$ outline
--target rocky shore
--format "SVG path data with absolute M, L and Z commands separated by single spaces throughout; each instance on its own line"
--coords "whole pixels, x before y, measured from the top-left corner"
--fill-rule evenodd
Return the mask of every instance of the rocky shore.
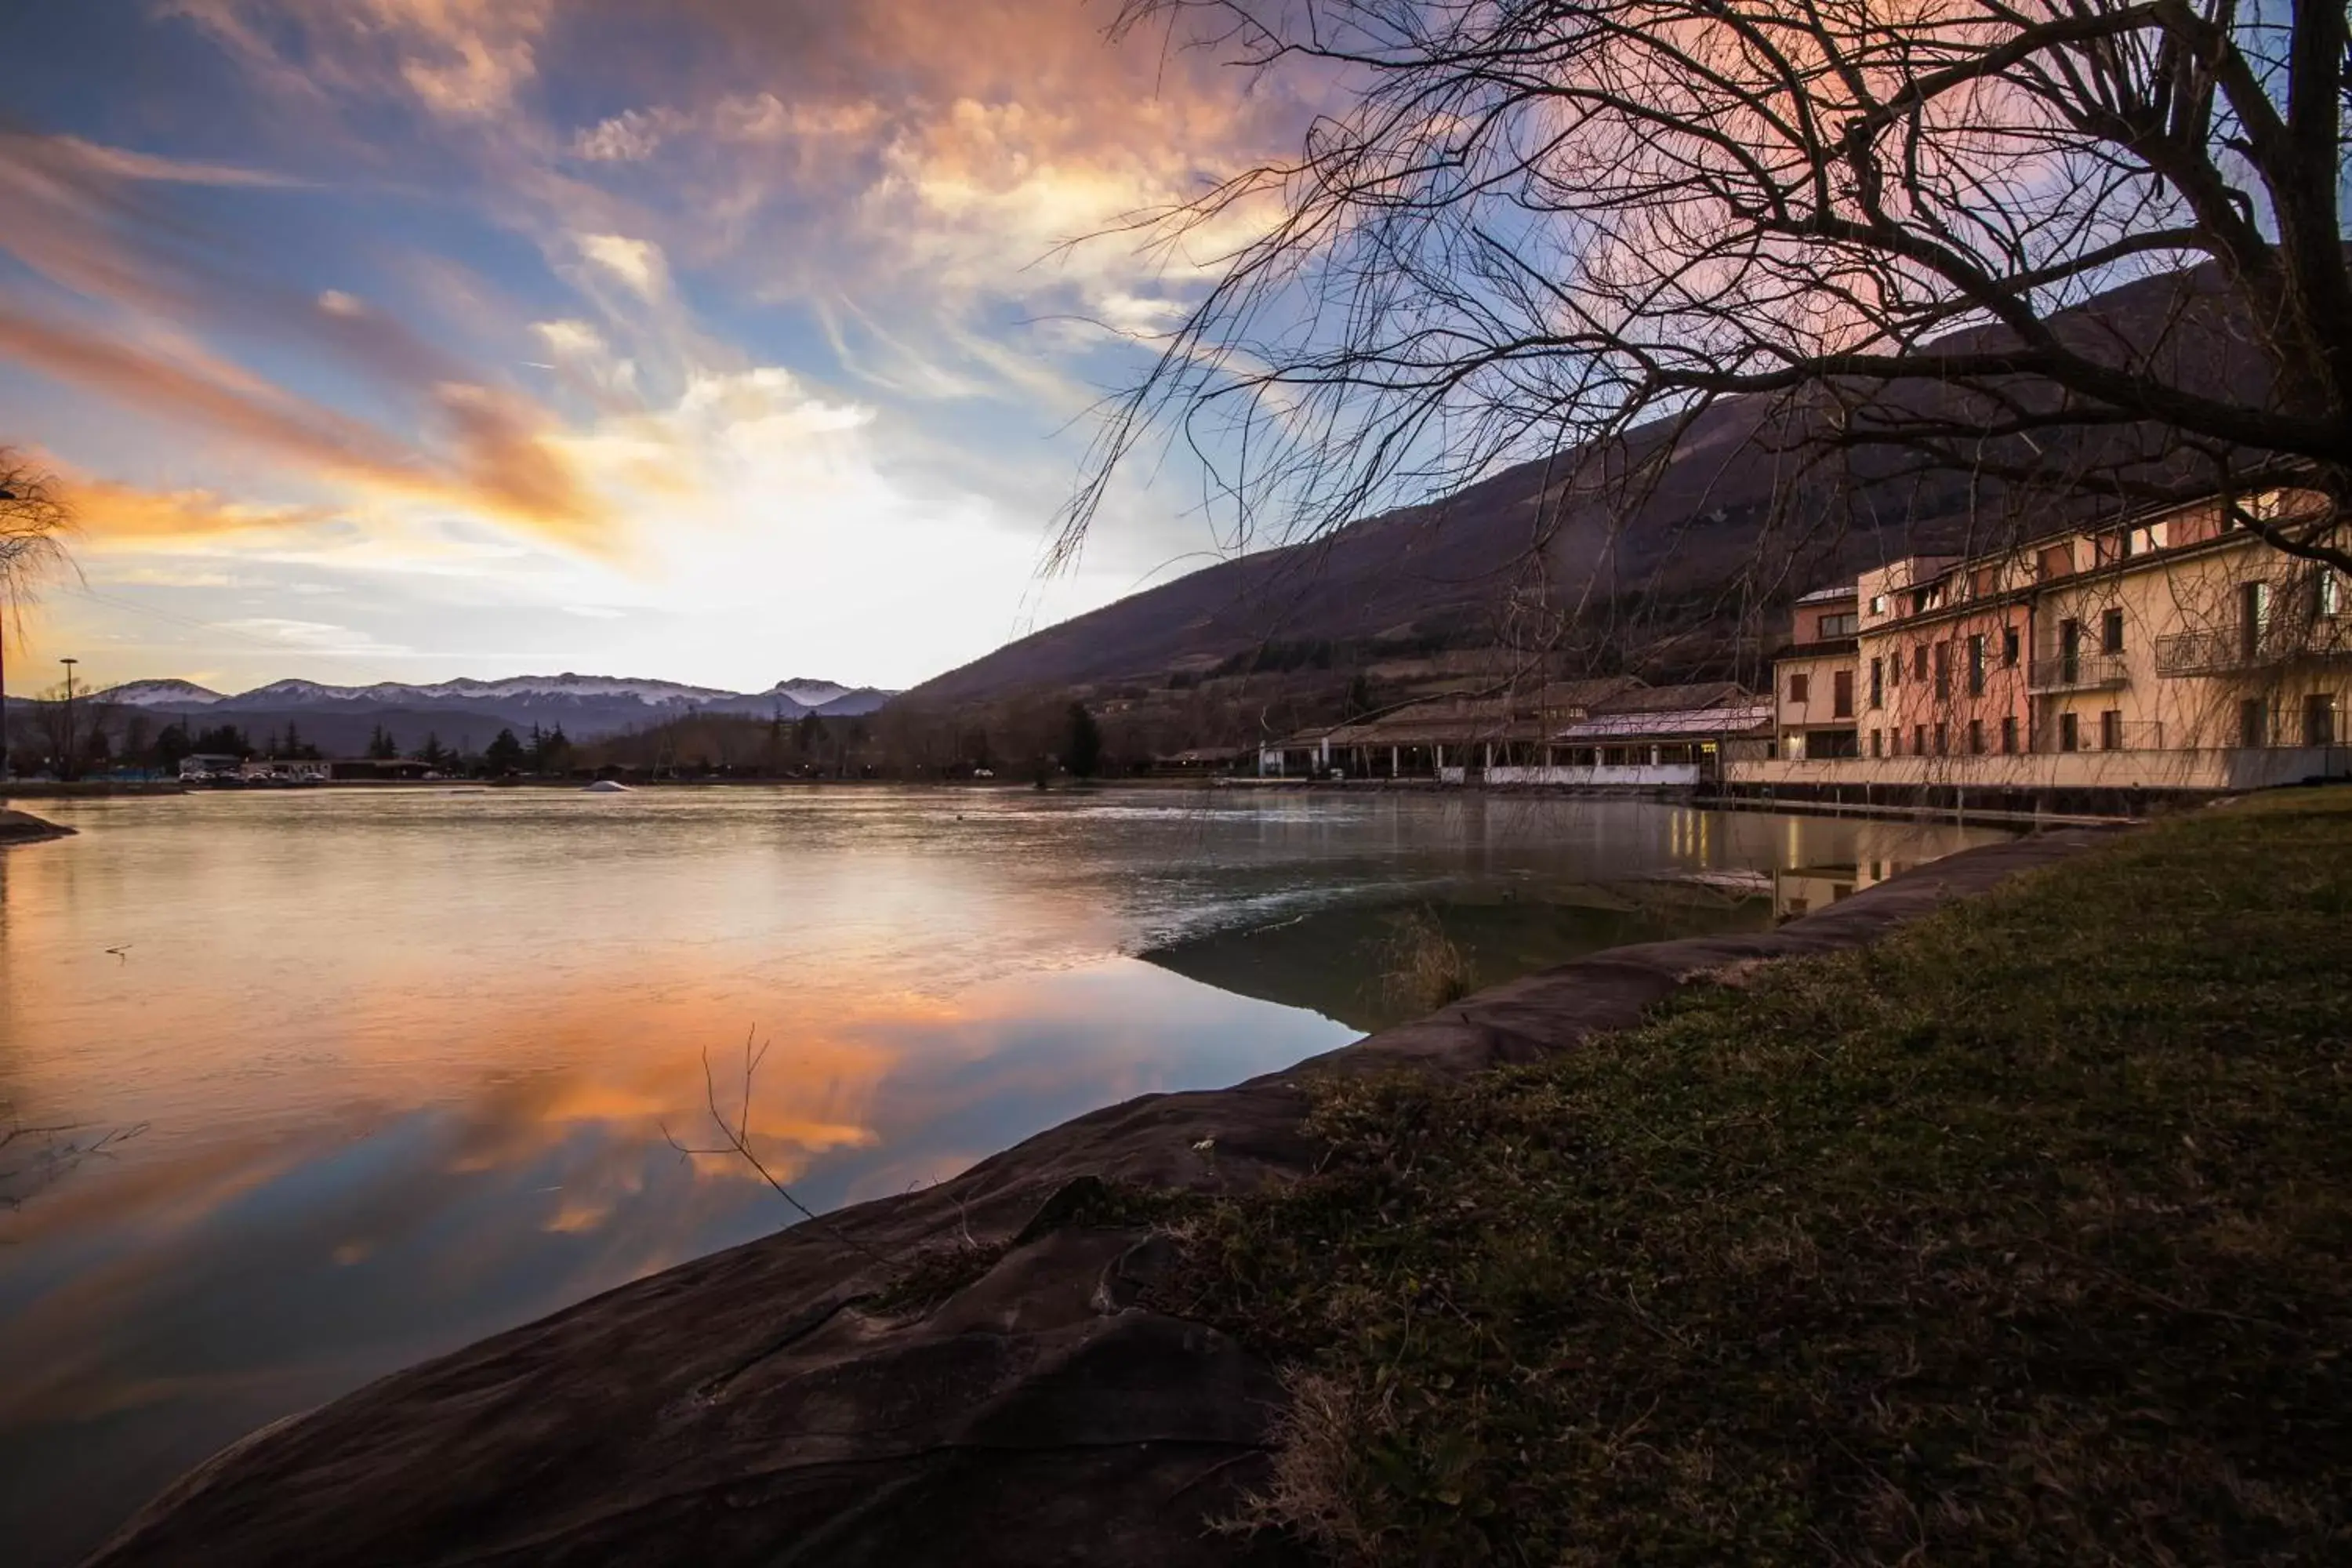
M 159 1496 L 91 1561 L 104 1564 L 631 1563 L 899 1565 L 1271 1563 L 1291 1560 L 1281 1542 L 1214 1531 L 1264 1473 L 1270 1431 L 1285 1396 L 1271 1367 L 1227 1335 L 1139 1304 L 1168 1247 L 1141 1226 L 1066 1222 L 1108 1183 L 1228 1193 L 1297 1177 L 1317 1155 L 1301 1128 L 1311 1075 L 1413 1068 L 1454 1076 L 1569 1049 L 1595 1032 L 1625 1026 L 1691 978 L 1735 965 L 1857 947 L 1945 902 L 2074 855 L 2108 835 L 2080 827 L 1988 847 L 1932 864 L 1768 932 L 1621 948 L 1526 978 L 1292 1068 L 1220 1091 L 1145 1097 L 1065 1123 L 930 1189 L 858 1206 L 671 1269 L 412 1369 L 247 1436 Z M 908 1280 L 907 1261 L 957 1247 L 988 1263 L 930 1287 Z
M 37 842 L 69 836 L 76 831 L 25 813 L 0 806 L 0 846 Z

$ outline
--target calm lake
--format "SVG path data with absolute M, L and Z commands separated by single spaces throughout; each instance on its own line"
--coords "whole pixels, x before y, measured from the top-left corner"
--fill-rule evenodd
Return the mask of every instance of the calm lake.
M 751 1089 L 749 1125 L 769 1163 L 820 1209 L 930 1183 L 1071 1115 L 1148 1091 L 1223 1085 L 1333 1047 L 1414 1009 L 1377 978 L 1405 915 L 1433 913 L 1490 983 L 1610 944 L 1766 924 L 1912 864 L 1999 836 L 1990 831 L 1688 810 L 1664 804 L 1381 794 L 852 788 L 686 791 L 325 791 L 37 804 L 81 837 L 0 852 L 0 1126 L 136 1130 L 105 1157 L 47 1171 L 37 1135 L 0 1156 L 0 1556 L 20 1568 L 70 1562 L 177 1472 L 242 1433 L 394 1369 L 794 1218 L 738 1161 L 681 1158 L 666 1138 L 709 1142 L 702 1054 L 731 1070 L 749 1035 L 769 1046 Z

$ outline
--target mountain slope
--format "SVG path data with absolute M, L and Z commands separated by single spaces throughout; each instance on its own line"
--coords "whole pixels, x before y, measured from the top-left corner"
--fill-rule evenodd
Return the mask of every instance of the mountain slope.
M 995 700 L 1021 691 L 1132 680 L 1149 684 L 1251 658 L 1268 644 L 1353 644 L 1350 661 L 1398 652 L 1542 642 L 1544 619 L 1572 621 L 1571 648 L 1596 668 L 1643 667 L 1678 675 L 1721 673 L 1734 630 L 1754 630 L 1775 605 L 1861 567 L 1906 554 L 1988 548 L 2022 531 L 2048 531 L 2110 503 L 2063 486 L 2028 492 L 1946 471 L 1914 473 L 1892 448 L 1858 449 L 1792 483 L 1793 451 L 1815 441 L 1833 416 L 1825 398 L 1790 409 L 1739 398 L 1717 404 L 1676 439 L 1664 422 L 1633 433 L 1612 467 L 1648 471 L 1641 489 L 1568 494 L 1571 458 L 1542 458 L 1503 471 L 1433 503 L 1352 523 L 1312 542 L 1266 549 L 1190 574 L 1023 638 L 912 689 L 910 702 L 940 705 Z M 2209 270 L 2127 283 L 2055 320 L 2070 339 L 2151 363 L 2177 384 L 2258 398 L 2268 372 Z M 2146 429 L 2126 426 L 2092 436 L 2043 437 L 2032 460 L 2054 474 L 2128 464 L 2146 479 L 2177 474 Z M 1882 404 L 1954 418 L 1961 405 L 1940 386 L 1922 384 Z

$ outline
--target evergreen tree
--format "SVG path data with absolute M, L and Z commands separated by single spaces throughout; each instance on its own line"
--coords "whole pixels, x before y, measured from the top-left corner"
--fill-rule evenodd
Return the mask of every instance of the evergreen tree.
M 194 752 L 208 754 L 231 756 L 242 759 L 249 756 L 253 749 L 247 735 L 232 724 L 224 724 L 202 732 L 194 738 Z
M 369 758 L 375 760 L 394 760 L 399 754 L 396 741 L 387 728 L 380 723 L 373 727 L 366 753 Z
M 524 744 L 510 729 L 502 728 L 484 752 L 484 761 L 490 774 L 499 777 L 519 772 L 527 757 Z
M 1067 710 L 1068 730 L 1063 762 L 1072 774 L 1080 778 L 1090 778 L 1098 771 L 1102 756 L 1102 738 L 1096 720 L 1082 703 L 1073 701 Z
M 542 732 L 538 725 L 534 724 L 529 749 L 529 757 L 533 771 L 541 773 L 561 773 L 567 764 L 572 747 L 560 723 L 551 731 Z

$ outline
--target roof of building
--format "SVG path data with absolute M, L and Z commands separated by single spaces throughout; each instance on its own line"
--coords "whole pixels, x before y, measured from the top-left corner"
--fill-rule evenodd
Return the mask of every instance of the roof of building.
M 1341 724 L 1322 736 L 1333 746 L 1426 745 L 1509 739 L 1540 739 L 1553 725 L 1595 711 L 1643 689 L 1635 677 L 1613 676 L 1548 682 L 1493 695 L 1436 697 Z
M 1732 680 L 1660 687 L 1634 686 L 1592 706 L 1594 715 L 1700 710 L 1755 704 L 1761 699 Z
M 1858 584 L 1856 580 L 1849 580 L 1842 584 L 1818 588 L 1800 596 L 1794 603 L 1801 605 L 1833 602 L 1857 596 Z
M 1557 741 L 1571 742 L 1600 742 L 1703 739 L 1741 735 L 1769 730 L 1774 711 L 1769 705 L 1599 713 L 1559 731 Z

